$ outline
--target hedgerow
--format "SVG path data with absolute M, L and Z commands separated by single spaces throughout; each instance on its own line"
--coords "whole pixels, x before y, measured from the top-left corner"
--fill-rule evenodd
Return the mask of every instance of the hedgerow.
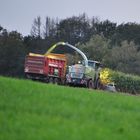
M 129 74 L 125 74 L 121 72 L 113 71 L 112 72 L 112 79 L 116 85 L 117 90 L 121 92 L 129 93 L 134 94 L 140 94 L 140 77 L 138 76 L 131 75 Z

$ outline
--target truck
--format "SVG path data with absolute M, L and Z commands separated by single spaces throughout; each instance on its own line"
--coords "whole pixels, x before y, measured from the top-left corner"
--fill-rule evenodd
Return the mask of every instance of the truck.
M 99 70 L 101 65 L 98 61 L 88 60 L 85 54 L 79 49 L 72 45 L 68 43 L 63 42 L 59 42 L 57 43 L 50 48 L 46 53 L 47 54 L 51 53 L 55 48 L 61 45 L 63 45 L 67 46 L 71 48 L 77 52 L 82 56 L 83 60 L 81 64 L 76 64 L 68 67 L 68 70 L 66 76 L 66 83 L 67 85 L 84 86 L 90 88 L 95 88 L 95 89 L 100 87 L 99 84 L 100 86 L 99 74 Z
M 30 53 L 26 56 L 25 60 L 25 64 L 24 71 L 27 78 L 35 80 L 36 79 L 44 81 L 48 83 L 55 83 L 59 84 L 64 83 L 66 74 L 67 60 L 65 55 L 61 54 L 57 54 L 51 53 L 45 55 Z
M 108 80 L 105 80 L 107 77 L 103 80 L 102 76 L 103 78 L 104 76 L 102 71 L 101 73 L 102 67 L 102 66 L 100 62 L 91 60 L 88 60 L 85 54 L 80 50 L 74 46 L 68 43 L 63 42 L 59 42 L 55 44 L 43 55 L 38 54 L 34 54 L 30 53 L 29 56 L 28 54 L 25 60 L 25 71 L 27 78 L 34 79 L 38 79 L 45 80 L 46 82 L 66 84 L 68 85 L 83 86 L 88 88 L 101 89 L 105 89 L 106 86 L 109 89 L 114 89 L 115 92 L 115 87 L 112 87 L 110 88 L 112 81 Z M 71 66 L 67 66 L 67 60 L 66 55 L 62 54 L 56 54 L 52 53 L 53 50 L 60 45 L 64 45 L 70 47 L 81 55 L 83 59 L 82 63 L 73 65 Z M 104 81 L 108 81 L 106 82 L 102 82 Z
M 100 79 L 100 74 L 99 70 L 101 67 L 101 66 L 100 62 L 91 60 L 87 60 L 87 62 L 84 62 L 84 61 L 80 64 L 75 64 L 71 66 L 69 66 L 69 68 L 66 78 L 66 82 L 68 85 L 81 86 L 89 88 L 95 88 L 93 89 L 101 88 Z M 87 63 L 86 65 L 84 64 Z
M 75 86 L 79 86 L 86 87 L 92 89 L 100 89 L 109 91 L 114 92 L 116 92 L 116 89 L 115 84 L 112 79 L 111 76 L 111 70 L 107 68 L 103 68 L 103 66 L 100 62 L 91 60 L 89 60 L 85 63 L 85 62 L 80 63 L 82 64 L 75 64 L 71 66 L 69 66 L 69 69 L 66 78 L 66 83 L 69 85 Z

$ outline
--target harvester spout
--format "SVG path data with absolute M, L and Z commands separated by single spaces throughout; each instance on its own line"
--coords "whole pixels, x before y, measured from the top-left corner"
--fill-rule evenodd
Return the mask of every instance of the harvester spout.
M 46 56 L 49 52 L 50 54 L 57 46 L 61 45 L 65 45 L 71 48 L 76 51 L 81 55 L 85 62 L 85 65 L 87 65 L 86 62 L 87 64 L 88 60 L 85 54 L 80 50 L 74 46 L 68 43 L 63 42 L 59 42 L 57 43 L 50 48 L 45 54 Z

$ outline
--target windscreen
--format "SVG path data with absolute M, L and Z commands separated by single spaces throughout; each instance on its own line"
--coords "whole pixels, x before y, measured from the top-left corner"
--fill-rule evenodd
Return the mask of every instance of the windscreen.
M 95 62 L 91 61 L 88 61 L 88 66 L 89 66 L 95 69 Z

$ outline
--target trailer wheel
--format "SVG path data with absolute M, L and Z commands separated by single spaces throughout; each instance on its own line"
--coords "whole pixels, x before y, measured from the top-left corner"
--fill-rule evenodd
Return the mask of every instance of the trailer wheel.
M 53 83 L 53 78 L 51 76 L 49 79 L 49 83 Z
M 94 88 L 94 84 L 92 80 L 89 80 L 87 86 L 89 89 L 93 89 Z
M 44 80 L 44 82 L 49 83 L 49 79 L 46 77 Z
M 59 79 L 58 78 L 54 78 L 54 84 L 59 84 Z

